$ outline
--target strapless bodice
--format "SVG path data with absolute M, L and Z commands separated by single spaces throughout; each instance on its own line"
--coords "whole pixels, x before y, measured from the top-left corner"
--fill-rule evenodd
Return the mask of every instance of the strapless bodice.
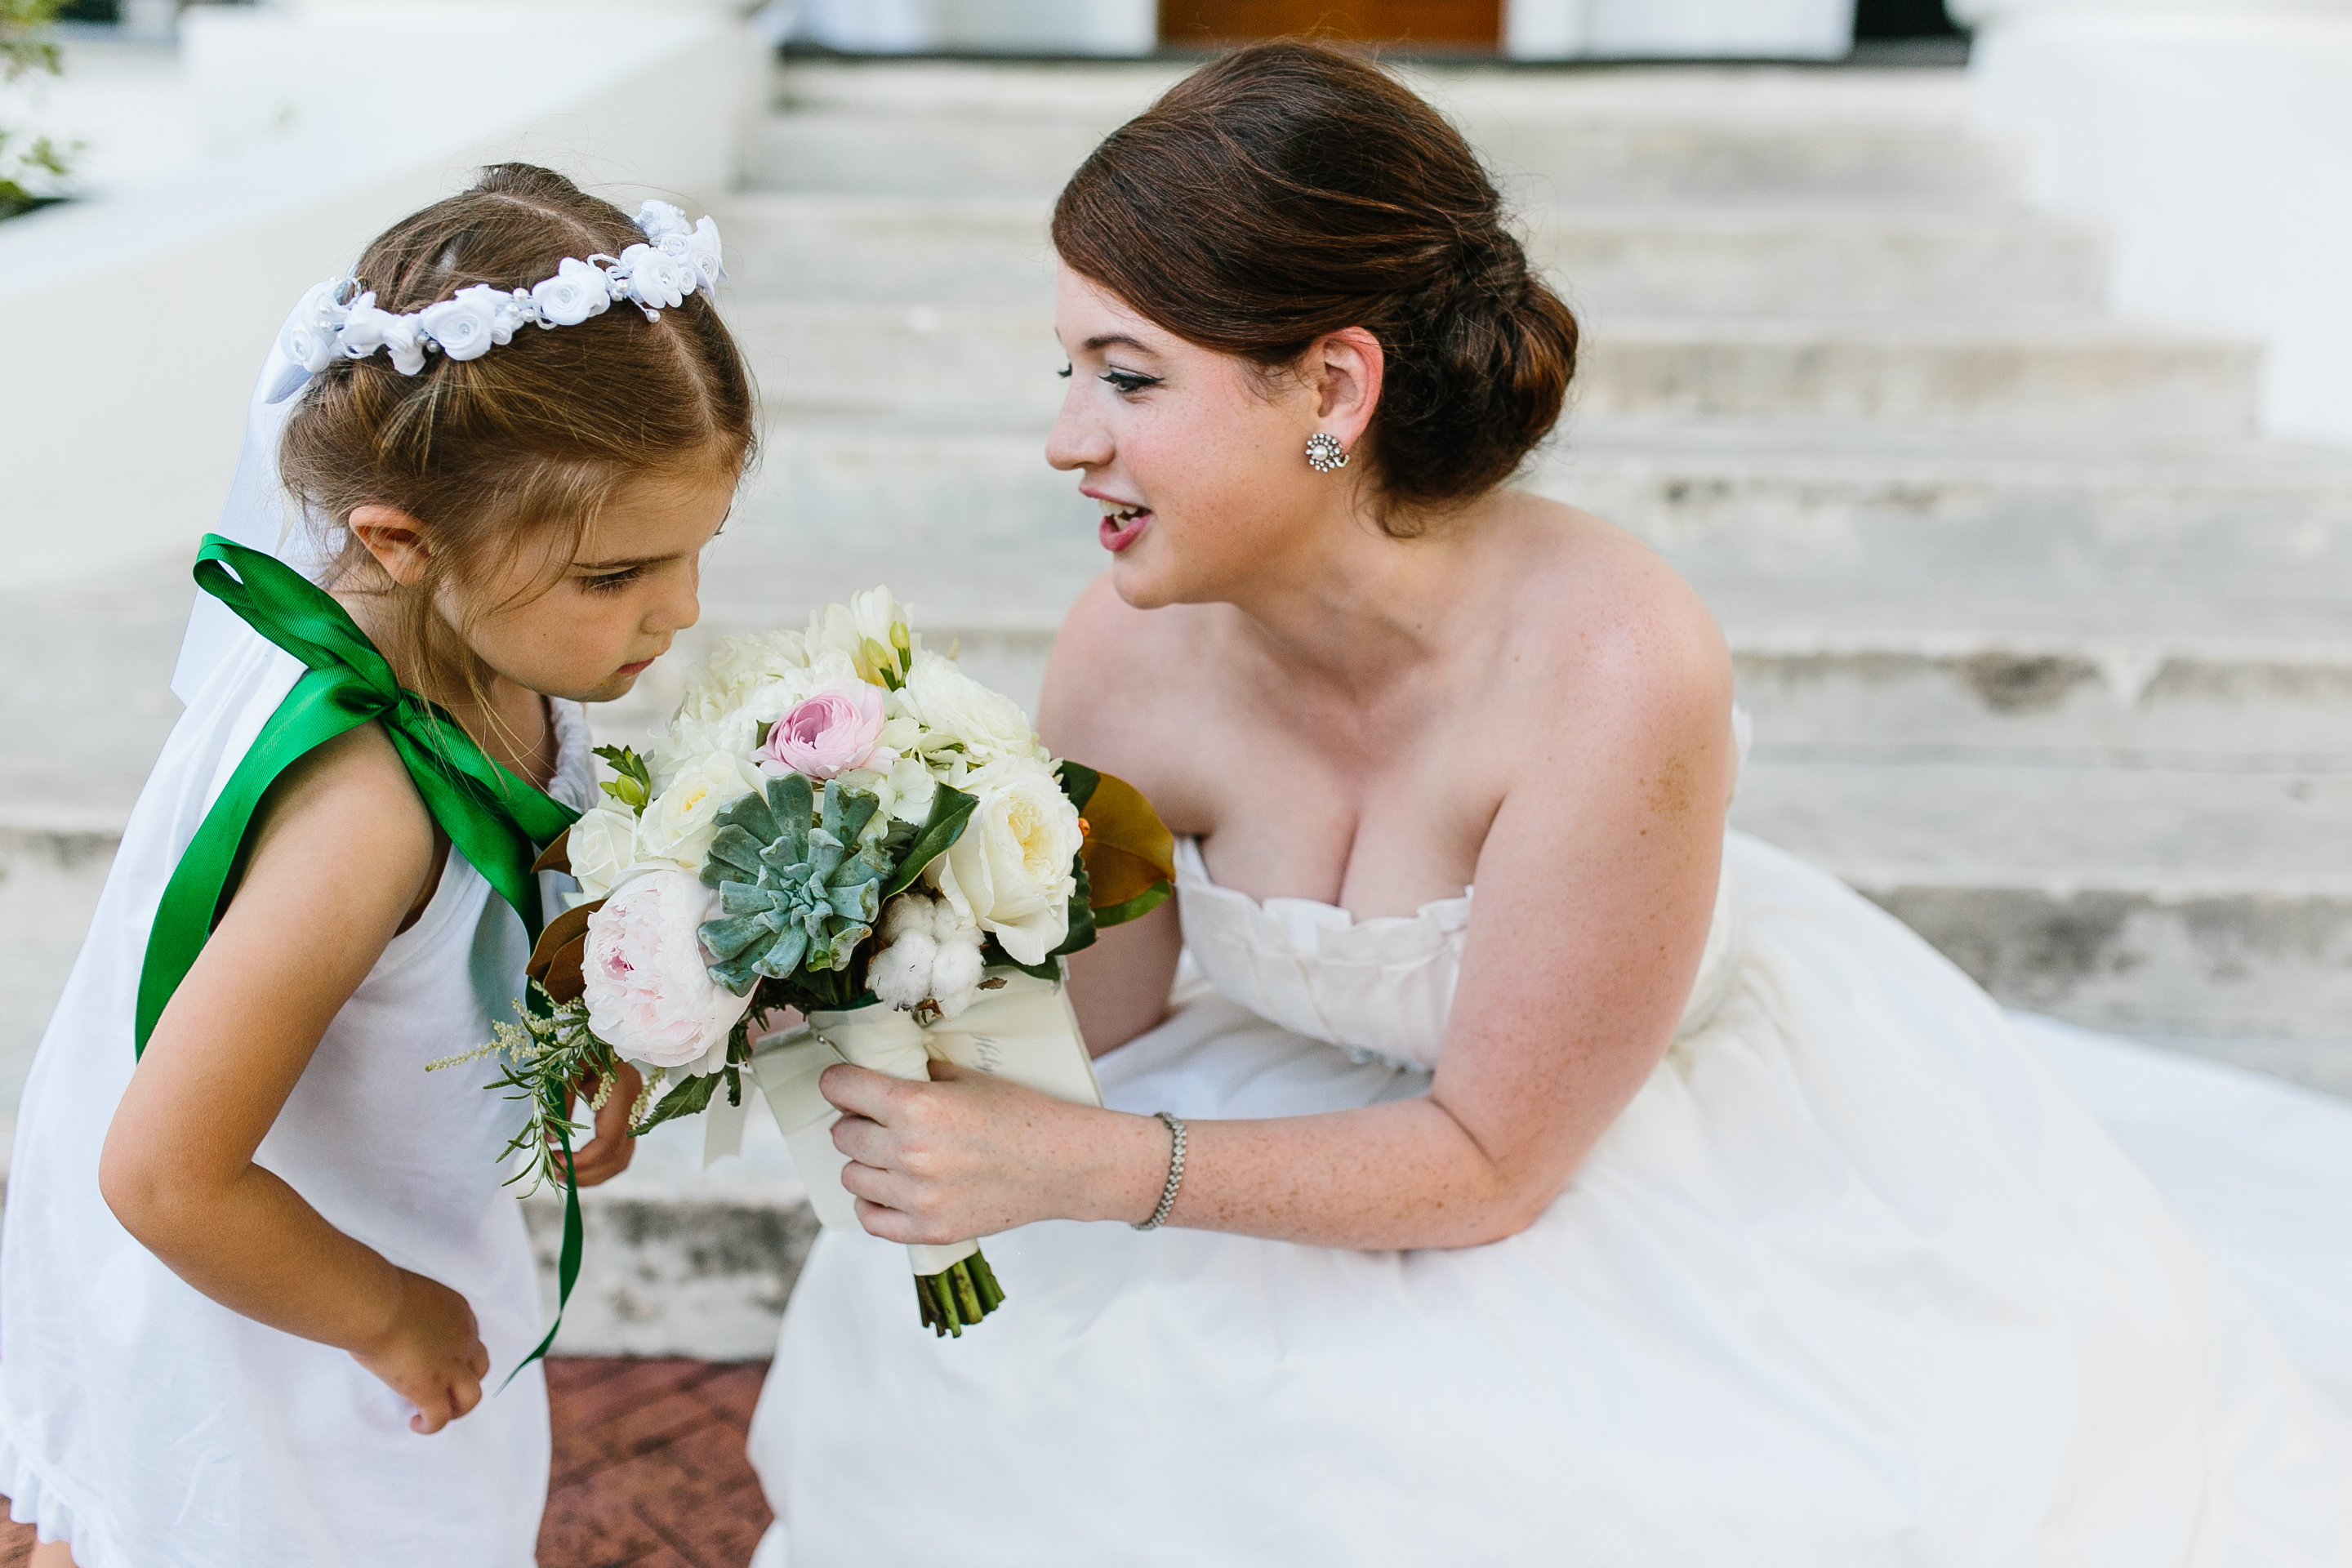
M 1469 927 L 1474 890 L 1424 904 L 1413 915 L 1356 919 L 1343 909 L 1314 900 L 1278 898 L 1261 901 L 1211 879 L 1195 839 L 1177 841 L 1176 880 L 1187 950 L 1208 983 L 1232 1001 L 1294 1033 L 1407 1066 L 1433 1069 L 1438 1061 Z M 1736 966 L 1738 933 L 1727 860 L 1702 963 L 1676 1036 L 1691 1034 L 1712 1015 Z

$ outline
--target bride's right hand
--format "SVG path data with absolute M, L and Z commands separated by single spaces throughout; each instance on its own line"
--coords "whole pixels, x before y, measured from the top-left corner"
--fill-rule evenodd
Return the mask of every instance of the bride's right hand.
M 845 1064 L 829 1068 L 819 1083 L 824 1097 L 844 1113 L 831 1133 L 835 1146 L 851 1159 L 841 1176 L 865 1229 L 884 1240 L 940 1246 L 982 1237 L 1044 1219 L 1139 1219 L 1151 1213 L 1167 1164 L 1167 1132 L 1157 1120 L 1061 1101 L 1003 1079 L 935 1061 L 932 1082 L 908 1081 Z

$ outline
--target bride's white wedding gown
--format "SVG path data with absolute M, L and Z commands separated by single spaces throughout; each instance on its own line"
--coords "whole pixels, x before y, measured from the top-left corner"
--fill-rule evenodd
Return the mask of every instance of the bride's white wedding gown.
M 1540 1220 L 1508 1240 L 1460 1251 L 1350 1252 L 1201 1232 L 1055 1222 L 989 1238 L 1006 1307 L 957 1342 L 919 1327 L 901 1248 L 856 1234 L 825 1236 L 798 1285 L 752 1430 L 752 1454 L 778 1517 L 759 1566 L 1691 1564 L 1695 1566 L 2352 1564 L 2352 1422 L 2288 1357 L 2272 1329 L 2016 1023 L 1919 938 L 1828 876 L 1738 834 L 1691 1008 L 1664 1062 Z M 1423 1092 L 1444 1036 L 1472 900 L 1366 921 L 1311 900 L 1254 900 L 1214 884 L 1186 843 L 1178 882 L 1192 983 L 1174 1017 L 1097 1062 L 1110 1105 L 1199 1119 L 1334 1110 Z M 2210 1068 L 2140 1065 L 2130 1047 L 2059 1037 L 2056 1060 L 2155 1152 L 2184 1148 L 2170 1173 L 2190 1188 L 2287 1149 L 2197 1150 L 2164 1137 L 2165 1110 L 2239 1089 L 2336 1184 L 2275 1199 L 2352 1205 L 2351 1111 Z M 2317 1375 L 2352 1371 L 2352 1236 L 2304 1269 L 2294 1234 L 2232 1234 Z

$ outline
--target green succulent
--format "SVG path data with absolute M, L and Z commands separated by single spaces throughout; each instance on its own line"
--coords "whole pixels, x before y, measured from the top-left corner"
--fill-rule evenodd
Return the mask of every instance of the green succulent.
M 811 971 L 843 970 L 873 928 L 888 865 L 878 843 L 858 850 L 859 837 L 880 806 L 876 795 L 830 781 L 825 784 L 820 818 L 809 779 L 797 773 L 768 780 L 764 789 L 723 810 L 700 879 L 720 891 L 721 917 L 699 927 L 701 940 L 717 960 L 709 968 L 712 976 L 738 994 L 747 994 L 761 976 L 785 979 L 804 963 Z

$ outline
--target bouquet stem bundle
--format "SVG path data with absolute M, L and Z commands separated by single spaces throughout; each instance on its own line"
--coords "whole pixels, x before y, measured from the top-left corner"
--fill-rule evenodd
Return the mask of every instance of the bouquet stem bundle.
M 982 1253 L 977 1250 L 940 1274 L 915 1277 L 915 1284 L 922 1323 L 940 1337 L 960 1336 L 964 1327 L 978 1323 L 1006 1299 Z

